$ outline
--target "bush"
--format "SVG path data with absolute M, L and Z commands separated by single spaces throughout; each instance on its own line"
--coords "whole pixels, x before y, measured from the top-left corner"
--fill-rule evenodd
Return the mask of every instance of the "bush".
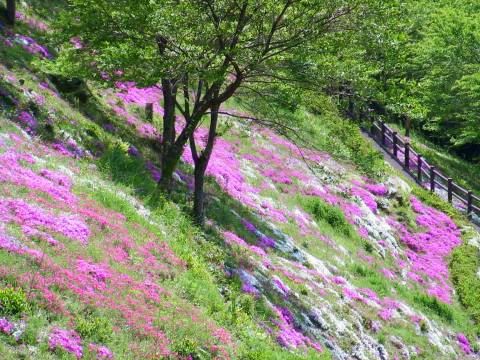
M 318 221 L 323 221 L 329 224 L 333 228 L 348 236 L 352 234 L 352 229 L 351 225 L 347 221 L 343 213 L 340 209 L 334 206 L 328 204 L 317 198 L 308 198 L 305 205 L 307 209 L 314 217 Z
M 447 304 L 442 303 L 435 297 L 430 296 L 423 294 L 419 294 L 414 297 L 414 301 L 422 306 L 426 309 L 436 314 L 440 317 L 444 319 L 449 323 L 452 323 L 454 317 L 452 311 Z
M 106 319 L 101 317 L 91 316 L 93 317 L 86 318 L 80 317 L 76 319 L 76 325 L 75 329 L 82 338 L 86 338 L 94 342 L 99 343 L 104 343 L 108 341 L 111 337 L 113 331 L 110 322 Z
M 24 292 L 21 288 L 17 289 L 10 287 L 0 289 L 0 313 L 3 315 L 17 315 L 23 313 L 28 309 L 28 305 L 26 296 Z
M 477 275 L 477 270 L 480 265 L 479 254 L 478 249 L 471 245 L 464 244 L 458 247 L 453 251 L 450 266 L 451 273 L 453 282 L 461 303 L 466 309 L 477 325 L 477 333 L 480 333 L 480 280 Z

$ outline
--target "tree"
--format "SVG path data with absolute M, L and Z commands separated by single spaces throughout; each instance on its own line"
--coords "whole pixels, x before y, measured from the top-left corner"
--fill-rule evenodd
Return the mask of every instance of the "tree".
M 13 26 L 15 23 L 16 5 L 15 0 L 6 0 L 7 8 L 7 13 L 6 11 L 8 25 L 9 24 Z
M 68 10 L 63 13 L 58 27 L 62 32 L 60 36 L 64 44 L 68 44 L 71 37 L 79 37 L 86 46 L 81 52 L 65 45 L 58 61 L 62 68 L 78 73 L 83 69 L 83 75 L 99 76 L 91 72 L 91 63 L 95 63 L 97 71 L 113 72 L 117 69 L 123 69 L 123 78 L 142 84 L 155 84 L 161 81 L 165 108 L 161 153 L 162 174 L 158 185 L 162 191 L 169 192 L 173 173 L 188 141 L 190 141 L 195 163 L 195 177 L 197 182 L 194 207 L 197 219 L 201 221 L 203 204 L 203 177 L 210 157 L 216 134 L 216 113 L 222 104 L 236 93 L 241 86 L 251 81 L 259 81 L 270 76 L 288 53 L 306 53 L 312 50 L 312 44 L 326 34 L 337 31 L 346 23 L 346 18 L 361 17 L 370 2 L 354 0 L 335 0 L 326 2 L 322 0 L 218 0 L 151 1 L 117 0 L 70 0 Z M 205 149 L 200 154 L 196 154 L 194 133 L 202 118 L 211 112 L 210 130 Z M 175 127 L 175 111 L 183 115 L 184 121 L 177 135 Z

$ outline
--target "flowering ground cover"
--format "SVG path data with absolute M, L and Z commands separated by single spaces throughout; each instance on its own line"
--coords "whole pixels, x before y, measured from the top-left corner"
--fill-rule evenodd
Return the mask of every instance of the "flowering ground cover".
M 46 77 L 24 64 L 12 66 L 2 59 L 0 87 L 4 104 L 0 119 L 0 289 L 10 289 L 0 294 L 0 352 L 4 357 L 113 359 L 162 358 L 199 359 L 299 359 L 332 358 L 339 359 L 464 358 L 477 356 L 477 338 L 471 320 L 459 304 L 449 271 L 448 259 L 462 244 L 462 230 L 448 215 L 423 203 L 415 187 L 394 175 L 373 180 L 361 175 L 353 165 L 322 151 L 301 148 L 268 129 L 246 122 L 234 122 L 217 142 L 207 172 L 207 223 L 204 229 L 195 228 L 183 210 L 191 202 L 192 174 L 190 153 L 186 151 L 177 174 L 175 194 L 169 201 L 152 196 L 159 173 L 156 145 L 159 135 L 156 127 L 163 112 L 159 87 L 141 89 L 134 84 L 119 82 L 110 90 L 89 83 L 93 98 L 80 109 Z M 19 15 L 20 30 L 33 39 L 25 44 L 6 44 L 0 59 L 14 55 L 26 59 L 54 56 L 33 37 L 48 30 L 48 25 L 25 12 Z M 154 101 L 154 123 L 146 123 L 142 114 L 145 103 Z M 196 134 L 199 145 L 205 140 L 206 129 L 201 127 Z M 13 305 L 8 311 L 1 306 L 7 297 Z M 3 34 L 4 42 L 18 35 Z

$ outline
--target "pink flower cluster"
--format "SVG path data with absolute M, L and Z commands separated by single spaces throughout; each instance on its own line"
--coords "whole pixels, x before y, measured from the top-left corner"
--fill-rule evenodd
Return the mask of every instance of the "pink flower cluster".
M 245 248 L 258 255 L 263 257 L 267 255 L 263 249 L 259 247 L 254 245 L 250 245 L 247 243 L 242 239 L 235 234 L 231 232 L 227 231 L 224 231 L 223 234 L 228 245 L 238 245 L 241 247 Z
M 57 328 L 53 328 L 49 336 L 49 348 L 52 350 L 61 349 L 72 354 L 78 358 L 82 358 L 83 354 L 83 350 L 82 343 L 80 336 L 73 330 L 68 330 Z
M 322 352 L 323 350 L 320 344 L 314 342 L 300 332 L 295 329 L 294 324 L 294 319 L 292 314 L 287 308 L 283 307 L 274 307 L 274 311 L 278 317 L 278 320 L 271 320 L 278 327 L 277 340 L 282 346 L 289 348 L 297 348 L 301 346 L 308 346 L 313 348 L 319 352 Z
M 50 59 L 54 58 L 53 57 L 46 47 L 39 44 L 32 38 L 28 36 L 19 34 L 16 34 L 15 39 L 15 41 L 21 44 L 23 48 L 31 54 L 34 55 L 39 55 L 44 58 Z
M 0 318 L 0 331 L 7 334 L 10 334 L 14 328 L 14 324 L 10 323 L 7 319 L 3 318 Z M 1 238 L 1 234 L 0 236 Z
M 371 193 L 359 187 L 353 186 L 351 189 L 351 195 L 356 196 L 361 199 L 370 210 L 375 213 L 377 212 L 377 205 L 376 201 L 374 197 Z
M 451 219 L 443 213 L 432 208 L 425 206 L 415 197 L 410 198 L 413 210 L 418 214 L 416 221 L 417 225 L 424 231 L 413 233 L 403 225 L 391 219 L 390 224 L 397 229 L 400 236 L 400 240 L 410 248 L 404 251 L 410 263 L 410 271 L 408 276 L 415 281 L 427 286 L 429 295 L 435 296 L 440 300 L 446 303 L 451 303 L 451 287 L 448 281 L 449 275 L 448 265 L 445 259 L 455 247 L 461 244 L 460 231 Z M 399 266 L 404 265 L 402 261 L 398 258 Z M 424 276 L 428 281 L 424 280 Z
M 28 228 L 39 229 L 46 229 L 60 234 L 73 240 L 76 240 L 84 244 L 88 244 L 88 239 L 90 235 L 90 230 L 84 222 L 74 215 L 61 215 L 57 216 L 38 207 L 27 203 L 22 200 L 14 199 L 0 199 L 0 221 L 7 223 L 12 222 Z
M 164 109 L 159 105 L 159 101 L 163 98 L 161 87 L 155 86 L 144 88 L 140 88 L 136 86 L 136 83 L 132 82 L 117 82 L 116 85 L 118 89 L 123 91 L 115 95 L 120 99 L 126 104 L 134 104 L 138 106 L 145 107 L 147 103 L 152 103 L 154 112 L 159 114 L 163 117 Z
M 388 189 L 385 185 L 379 184 L 366 184 L 365 183 L 364 188 L 373 194 L 377 196 L 384 196 L 388 194 Z
M 90 352 L 96 354 L 96 359 L 99 360 L 111 360 L 114 358 L 112 353 L 108 347 L 95 344 L 91 343 L 88 347 Z
M 37 128 L 38 124 L 37 120 L 29 113 L 25 111 L 22 111 L 18 116 L 18 120 L 27 130 L 28 131 L 34 132 Z
M 290 289 L 287 285 L 283 283 L 281 279 L 276 276 L 273 276 L 272 281 L 277 290 L 285 297 L 290 293 Z
M 473 353 L 470 343 L 467 337 L 462 333 L 458 333 L 457 336 L 457 340 L 459 344 L 460 347 L 464 353 L 464 354 L 468 355 Z
M 29 17 L 21 12 L 17 11 L 15 15 L 16 19 L 27 24 L 31 27 L 37 30 L 43 31 L 45 32 L 49 30 L 48 25 L 41 21 L 33 18 Z

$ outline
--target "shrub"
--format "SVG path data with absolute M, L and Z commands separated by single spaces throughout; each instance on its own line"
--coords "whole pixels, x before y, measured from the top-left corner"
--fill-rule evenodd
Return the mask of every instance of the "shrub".
M 340 209 L 334 206 L 328 204 L 317 198 L 309 198 L 306 202 L 306 207 L 308 211 L 312 214 L 317 221 L 323 221 L 329 224 L 333 228 L 348 236 L 352 234 L 352 229 L 351 225 L 347 221 L 343 213 Z
M 199 344 L 196 340 L 186 337 L 173 342 L 171 347 L 174 352 L 181 356 L 188 357 L 192 359 L 206 359 L 208 354 L 204 350 L 202 351 Z
M 76 319 L 76 325 L 75 329 L 82 338 L 86 338 L 94 342 L 99 343 L 105 343 L 111 338 L 112 334 L 112 328 L 110 323 L 107 319 L 100 317 L 93 316 L 86 318 L 80 317 Z
M 447 322 L 452 323 L 454 317 L 452 311 L 447 304 L 442 303 L 435 297 L 430 296 L 423 294 L 418 294 L 414 297 L 414 301 L 422 306 L 426 309 L 436 314 L 440 317 L 446 320 Z
M 478 249 L 471 245 L 464 244 L 458 247 L 453 251 L 450 266 L 451 273 L 453 282 L 461 303 L 467 310 L 477 325 L 477 333 L 480 333 L 480 280 L 477 275 L 477 270 L 480 264 Z
M 21 288 L 16 289 L 11 287 L 0 289 L 0 313 L 4 315 L 17 315 L 23 313 L 28 309 L 28 305 L 26 296 L 24 292 Z

